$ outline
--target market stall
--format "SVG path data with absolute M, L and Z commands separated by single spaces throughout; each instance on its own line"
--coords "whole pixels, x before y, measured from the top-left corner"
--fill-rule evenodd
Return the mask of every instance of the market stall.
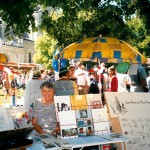
M 9 143 L 7 143 L 8 140 L 4 142 L 2 138 L 0 141 L 0 146 L 3 148 L 8 147 L 6 148 L 11 148 L 26 147 L 27 150 L 41 150 L 40 148 L 46 149 L 53 150 L 54 148 L 58 150 L 64 149 L 73 150 L 74 148 L 78 148 L 82 149 L 85 147 L 94 146 L 98 145 L 98 149 L 105 150 L 104 147 L 109 148 L 109 143 L 121 143 L 122 147 L 122 150 L 124 150 L 123 143 L 128 140 L 126 137 L 116 133 L 112 133 L 110 129 L 110 124 L 107 109 L 103 107 L 100 94 L 86 94 L 88 95 L 60 96 L 55 96 L 54 99 L 55 107 L 56 111 L 57 119 L 60 125 L 60 129 L 57 133 L 57 138 L 49 134 L 50 133 L 39 135 L 32 134 L 28 141 L 27 139 L 28 135 L 33 129 L 30 120 L 29 116 L 33 115 L 25 113 L 23 107 L 18 108 L 14 109 L 10 108 L 6 109 L 4 108 L 0 108 L 2 121 L 0 127 L 0 136 L 4 136 L 4 131 L 7 136 L 4 138 L 9 139 Z M 21 135 L 23 143 L 18 143 L 18 139 Z M 30 147 L 29 144 L 33 144 Z

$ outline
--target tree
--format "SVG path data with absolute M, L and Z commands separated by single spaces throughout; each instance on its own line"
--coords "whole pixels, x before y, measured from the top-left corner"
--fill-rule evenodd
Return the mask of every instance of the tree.
M 36 53 L 33 58 L 34 61 L 39 64 L 44 64 L 44 66 L 48 69 L 50 69 L 51 68 L 53 53 L 56 48 L 56 46 L 57 42 L 52 38 L 46 34 L 44 35 L 43 36 L 38 38 L 35 43 L 35 49 Z
M 107 20 L 112 21 L 107 18 L 112 18 L 112 17 L 116 18 L 118 23 L 119 19 L 121 19 L 120 22 L 122 26 L 122 18 L 125 20 L 131 16 L 136 13 L 138 13 L 139 17 L 143 20 L 149 33 L 150 31 L 150 23 L 149 25 L 150 19 L 150 1 L 148 0 L 85 0 L 32 0 L 1 0 L 0 3 L 0 13 L 1 19 L 7 23 L 6 31 L 8 34 L 10 29 L 12 30 L 14 34 L 20 35 L 24 32 L 29 32 L 29 26 L 33 27 L 31 28 L 36 30 L 35 26 L 33 13 L 39 6 L 39 4 L 42 8 L 49 7 L 60 9 L 60 7 L 63 11 L 63 14 L 64 18 L 60 19 L 59 23 L 68 21 L 71 22 L 70 27 L 73 27 L 78 23 L 76 19 L 77 19 L 78 12 L 83 11 L 90 12 L 94 10 L 94 11 L 99 9 L 98 14 L 104 14 L 105 17 L 99 22 L 98 23 L 106 22 Z M 106 30 L 111 30 L 110 28 L 103 25 L 104 29 L 100 32 L 109 32 Z M 83 27 L 87 27 L 89 22 L 85 22 Z M 94 20 L 89 24 L 93 25 L 95 21 Z M 110 23 L 105 25 L 108 25 L 112 22 L 108 22 Z M 71 32 L 70 32 L 66 34 L 71 34 Z M 52 26 L 54 25 L 53 23 Z M 67 25 L 66 28 L 68 27 Z
M 65 47 L 71 43 L 79 40 L 86 37 L 97 36 L 100 34 L 103 36 L 109 36 L 119 38 L 128 41 L 132 44 L 139 48 L 144 53 L 148 56 L 149 43 L 150 23 L 150 0 L 4 0 L 0 0 L 0 13 L 2 20 L 7 23 L 6 31 L 9 35 L 9 30 L 12 30 L 14 34 L 20 35 L 24 32 L 29 32 L 29 26 L 36 30 L 33 13 L 40 6 L 43 11 L 42 23 L 40 28 L 48 33 L 48 35 L 58 42 L 58 46 Z M 135 15 L 138 16 L 144 26 L 140 32 L 140 28 L 137 36 L 134 36 L 134 29 L 136 33 L 136 29 L 132 27 L 133 29 L 131 37 L 131 27 L 129 24 L 125 23 Z M 47 7 L 52 7 L 53 11 L 49 13 L 49 12 L 44 9 Z M 54 18 L 54 14 L 58 14 L 56 13 L 60 13 L 59 17 Z M 132 38 L 135 39 L 135 41 L 132 41 Z M 140 40 L 138 37 L 140 34 Z M 142 31 L 144 33 L 139 33 Z
M 130 44 L 134 46 L 138 49 L 139 49 L 139 51 L 145 55 L 145 56 L 150 57 L 150 50 L 149 52 L 150 46 L 150 36 L 147 29 L 146 30 L 146 25 L 145 25 L 143 20 L 141 19 L 136 15 L 135 17 L 134 17 L 128 21 L 127 22 L 127 26 L 128 24 L 130 35 L 129 33 L 128 38 L 127 40 Z
M 45 13 L 44 14 L 42 18 L 42 23 L 41 28 L 45 30 L 49 35 L 53 35 L 54 38 L 58 41 L 58 45 L 61 46 L 66 46 L 73 42 L 81 40 L 83 38 L 87 37 L 98 36 L 101 34 L 104 36 L 109 36 L 121 38 L 126 32 L 124 32 L 126 27 L 126 25 L 123 19 L 123 13 L 121 9 L 118 6 L 112 5 L 106 2 L 107 3 L 99 3 L 95 1 L 80 1 L 80 3 L 78 3 L 74 1 L 67 1 L 67 5 L 63 6 L 62 13 L 62 17 L 61 15 L 58 19 L 54 20 L 51 14 Z
M 33 30 L 35 27 L 35 26 L 33 14 L 37 5 L 37 0 L 1 0 L 0 3 L 0 16 L 3 21 L 7 23 L 6 30 L 6 35 L 10 35 L 10 32 L 13 35 L 19 35 L 25 32 L 29 32 L 29 26 L 31 26 Z

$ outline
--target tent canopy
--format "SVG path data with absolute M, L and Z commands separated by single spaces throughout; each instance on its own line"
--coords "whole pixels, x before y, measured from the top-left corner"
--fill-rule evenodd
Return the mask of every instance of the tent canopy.
M 55 59 L 73 59 L 79 61 L 97 61 L 97 58 L 104 62 L 111 63 L 127 62 L 132 63 L 137 63 L 137 62 L 141 63 L 145 63 L 147 62 L 147 58 L 144 56 L 137 50 L 127 43 L 123 41 L 119 40 L 115 38 L 105 37 L 95 37 L 91 38 L 85 38 L 85 39 L 74 43 L 61 50 L 60 51 L 56 56 L 55 54 Z

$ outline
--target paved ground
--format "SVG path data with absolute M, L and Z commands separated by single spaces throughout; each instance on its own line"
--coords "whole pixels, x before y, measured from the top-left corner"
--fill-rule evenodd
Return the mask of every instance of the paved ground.
M 11 102 L 11 97 L 9 98 L 7 102 L 3 102 L 3 101 L 5 97 L 4 98 L 4 93 L 2 89 L 0 89 L 0 106 L 3 105 L 10 106 Z M 17 92 L 16 96 L 16 100 L 18 103 L 22 103 L 23 95 L 24 95 L 24 91 L 21 89 L 20 88 Z

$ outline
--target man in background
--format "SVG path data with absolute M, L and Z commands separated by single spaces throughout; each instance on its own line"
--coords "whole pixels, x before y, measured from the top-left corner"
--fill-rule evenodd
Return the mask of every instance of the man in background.
M 82 69 L 83 68 L 83 64 L 81 62 L 77 62 L 77 64 L 76 64 L 78 69 L 75 71 L 75 76 L 77 79 L 78 90 L 80 95 L 82 95 L 86 94 L 86 89 L 87 81 L 86 80 L 87 76 L 87 72 Z
M 55 95 L 58 96 L 73 95 L 78 95 L 78 93 L 77 84 L 73 81 L 69 80 L 69 70 L 68 72 L 67 68 L 61 68 L 59 73 L 59 77 L 60 79 L 56 81 L 55 80 L 54 86 L 55 84 Z
M 130 83 L 131 81 L 130 88 L 130 92 L 145 92 L 147 91 L 146 84 L 146 79 L 147 77 L 146 72 L 143 66 L 139 64 L 132 64 L 130 67 L 129 71 Z M 130 73 L 131 71 L 131 75 Z M 133 70 L 135 71 L 132 71 Z

